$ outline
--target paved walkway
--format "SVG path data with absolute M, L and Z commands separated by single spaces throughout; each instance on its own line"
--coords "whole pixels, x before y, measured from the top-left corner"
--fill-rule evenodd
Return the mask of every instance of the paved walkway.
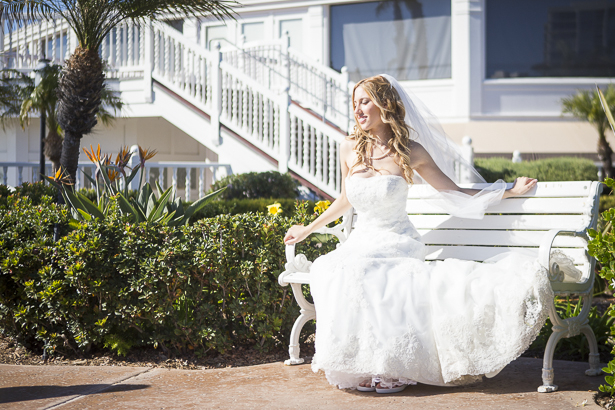
M 195 371 L 126 367 L 37 366 L 0 365 L 0 409 L 184 409 L 396 409 L 524 409 L 555 410 L 581 408 L 600 409 L 591 398 L 604 377 L 586 377 L 583 372 L 588 366 L 584 363 L 555 361 L 555 382 L 560 386 L 560 391 L 548 394 L 536 393 L 536 387 L 540 384 L 541 360 L 521 358 L 511 364 L 495 378 L 472 386 L 460 388 L 443 388 L 424 385 L 411 386 L 402 393 L 388 395 L 350 391 L 341 391 L 327 383 L 323 375 L 312 373 L 308 364 L 289 367 L 279 363 L 247 367 Z

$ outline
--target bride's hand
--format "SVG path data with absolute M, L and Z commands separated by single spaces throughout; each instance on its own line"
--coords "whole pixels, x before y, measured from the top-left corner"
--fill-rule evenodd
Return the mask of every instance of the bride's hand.
M 537 179 L 530 178 L 526 177 L 520 177 L 515 180 L 513 187 L 509 191 L 509 196 L 517 196 L 522 195 L 528 192 L 537 185 Z
M 295 244 L 305 239 L 310 233 L 308 228 L 304 226 L 300 225 L 293 225 L 287 232 L 284 238 L 284 244 L 289 245 Z

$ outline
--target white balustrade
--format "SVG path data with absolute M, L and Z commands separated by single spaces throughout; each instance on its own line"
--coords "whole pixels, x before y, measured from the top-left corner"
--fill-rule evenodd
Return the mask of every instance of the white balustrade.
M 196 193 L 198 198 L 203 197 L 212 184 L 219 179 L 232 174 L 232 169 L 230 165 L 217 163 L 161 161 L 156 163 L 152 162 L 145 163 L 145 181 L 152 183 L 155 179 L 163 189 L 167 189 L 170 184 L 177 192 L 178 188 L 178 170 L 182 169 L 186 171 L 185 183 L 184 187 L 179 189 L 184 191 L 184 198 L 187 202 L 193 199 L 192 190 Z M 39 181 L 38 172 L 39 164 L 27 162 L 0 162 L 0 182 L 4 185 L 19 186 L 26 182 L 30 183 Z M 84 173 L 94 177 L 96 167 L 93 163 L 85 162 L 79 162 L 74 189 L 92 188 L 91 183 Z M 192 188 L 192 172 L 195 168 L 198 181 L 194 190 Z M 168 168 L 172 170 L 171 184 L 167 183 L 165 172 Z M 46 165 L 46 175 L 52 175 L 51 164 Z M 153 170 L 157 171 L 157 179 Z

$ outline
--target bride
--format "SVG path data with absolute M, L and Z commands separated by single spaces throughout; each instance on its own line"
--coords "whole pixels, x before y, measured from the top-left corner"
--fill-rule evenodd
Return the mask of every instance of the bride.
M 480 218 L 488 206 L 502 199 L 526 193 L 536 185 L 536 179 L 518 178 L 512 188 L 507 191 L 502 180 L 482 191 L 459 188 L 453 181 L 453 163 L 457 157 L 442 134 L 429 125 L 405 90 L 389 75 L 381 75 L 362 80 L 354 87 L 352 99 L 356 124 L 351 135 L 340 146 L 340 158 L 343 181 L 340 195 L 326 211 L 308 226 L 295 225 L 289 229 L 284 239 L 285 244 L 294 244 L 303 240 L 311 233 L 342 216 L 352 206 L 358 212 L 358 222 L 347 241 L 336 250 L 317 259 L 310 269 L 310 284 L 317 317 L 315 353 L 312 363 L 313 371 L 324 370 L 329 382 L 339 387 L 386 393 L 401 391 L 409 384 L 455 385 L 473 382 L 494 375 L 528 348 L 546 320 L 543 307 L 552 293 L 545 271 L 530 257 L 514 253 L 483 263 L 450 259 L 429 263 L 425 261 L 425 248 L 417 231 L 408 219 L 406 206 L 409 184 L 422 180 L 435 188 L 432 202 L 454 216 Z

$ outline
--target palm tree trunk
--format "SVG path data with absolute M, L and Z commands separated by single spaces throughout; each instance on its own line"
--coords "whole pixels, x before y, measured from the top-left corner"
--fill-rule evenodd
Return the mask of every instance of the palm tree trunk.
M 598 155 L 603 164 L 603 169 L 604 177 L 613 178 L 613 164 L 612 157 L 613 151 L 608 142 L 605 135 L 604 131 L 599 133 L 598 150 Z
M 62 146 L 63 144 L 61 136 L 57 132 L 57 131 L 49 127 L 49 131 L 45 140 L 45 154 L 52 164 L 53 174 L 55 174 L 60 167 L 60 162 L 62 151 Z
M 104 85 L 104 77 L 102 61 L 97 51 L 84 48 L 79 45 L 71 57 L 65 63 L 63 74 L 59 81 L 58 88 L 58 101 L 57 120 L 65 133 L 63 147 L 60 162 L 70 180 L 74 182 L 78 165 L 80 142 L 82 136 L 90 132 L 97 122 L 96 116 L 101 102 L 101 95 Z

